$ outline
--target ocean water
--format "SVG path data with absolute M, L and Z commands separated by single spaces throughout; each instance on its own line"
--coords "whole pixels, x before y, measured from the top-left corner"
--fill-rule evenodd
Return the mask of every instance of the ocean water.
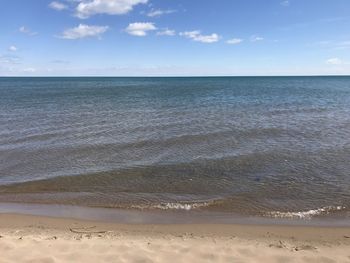
M 335 216 L 350 217 L 350 77 L 208 77 L 204 78 L 0 78 L 0 202 L 22 202 L 149 210 L 190 210 L 223 212 L 272 217 L 310 218 L 317 216 Z

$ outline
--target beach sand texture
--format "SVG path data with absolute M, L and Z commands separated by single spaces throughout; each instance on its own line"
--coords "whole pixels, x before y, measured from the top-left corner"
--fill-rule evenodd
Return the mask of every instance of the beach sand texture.
M 0 219 L 0 262 L 350 262 L 350 228 L 329 228 L 278 226 L 210 225 L 123 225 L 87 221 L 7 214 L 1 214 Z

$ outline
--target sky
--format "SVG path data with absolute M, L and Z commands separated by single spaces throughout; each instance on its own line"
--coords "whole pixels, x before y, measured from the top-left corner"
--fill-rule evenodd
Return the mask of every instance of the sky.
M 0 0 L 0 76 L 191 76 L 312 75 L 350 75 L 350 0 L 154 0 Z

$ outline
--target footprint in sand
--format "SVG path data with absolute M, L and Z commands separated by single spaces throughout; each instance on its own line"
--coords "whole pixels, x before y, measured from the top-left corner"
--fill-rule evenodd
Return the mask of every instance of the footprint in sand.
M 317 248 L 313 246 L 309 245 L 300 245 L 302 246 L 298 246 L 293 249 L 296 251 L 304 251 L 302 250 L 307 251 L 317 250 Z

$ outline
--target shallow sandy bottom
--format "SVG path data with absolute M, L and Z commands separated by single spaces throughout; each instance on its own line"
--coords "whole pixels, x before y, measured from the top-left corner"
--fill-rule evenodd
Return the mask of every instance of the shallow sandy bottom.
M 5 214 L 0 215 L 0 262 L 163 262 L 350 262 L 350 228 L 327 228 L 272 226 L 226 225 L 121 225 L 79 220 Z

